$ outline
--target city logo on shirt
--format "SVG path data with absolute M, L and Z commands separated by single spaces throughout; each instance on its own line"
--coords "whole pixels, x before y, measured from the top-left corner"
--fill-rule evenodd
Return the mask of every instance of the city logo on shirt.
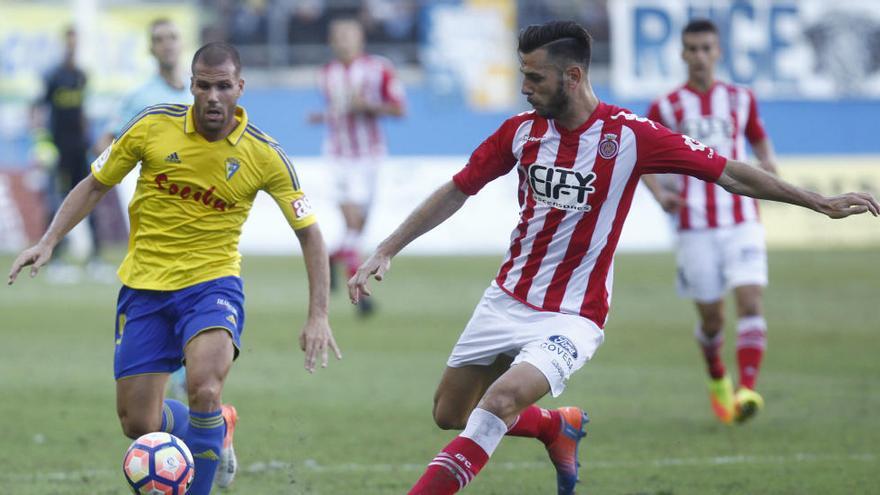
M 601 157 L 607 160 L 614 158 L 618 154 L 619 146 L 617 140 L 617 135 L 612 133 L 606 133 L 598 146 L 598 152 Z
M 226 160 L 225 164 L 226 170 L 226 179 L 228 182 L 239 169 L 240 167 L 240 162 L 235 158 L 231 157 Z
M 166 156 L 166 157 L 164 161 L 167 163 L 181 164 L 181 161 L 177 152 L 173 152 Z
M 530 185 L 536 200 L 554 208 L 567 210 L 587 212 L 592 209 L 588 202 L 588 195 L 596 191 L 592 185 L 597 176 L 594 172 L 581 172 L 573 169 L 535 163 L 529 167 L 528 173 Z

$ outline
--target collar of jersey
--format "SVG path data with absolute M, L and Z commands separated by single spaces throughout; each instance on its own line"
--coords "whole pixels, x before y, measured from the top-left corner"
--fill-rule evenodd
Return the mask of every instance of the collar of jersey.
M 245 109 L 240 106 L 236 106 L 235 117 L 239 123 L 226 138 L 232 146 L 237 145 L 243 135 L 248 124 L 248 117 Z M 188 134 L 196 132 L 196 127 L 194 123 L 194 117 L 193 112 L 194 106 L 191 105 L 187 110 L 184 131 Z

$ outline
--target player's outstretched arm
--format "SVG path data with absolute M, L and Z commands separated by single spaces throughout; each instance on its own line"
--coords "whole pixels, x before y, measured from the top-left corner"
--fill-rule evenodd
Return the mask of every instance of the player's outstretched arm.
M 390 267 L 391 258 L 415 239 L 426 233 L 452 216 L 465 202 L 468 196 L 459 190 L 453 181 L 449 181 L 434 192 L 407 217 L 404 221 L 393 233 L 380 243 L 375 252 L 361 265 L 356 273 L 348 282 L 349 295 L 353 305 L 357 303 L 362 294 L 368 297 L 371 293 L 367 285 L 368 279 L 372 276 L 378 281 L 382 280 L 384 275 Z
M 728 160 L 724 170 L 717 183 L 729 192 L 756 198 L 788 203 L 811 209 L 835 219 L 868 212 L 875 216 L 880 215 L 880 205 L 871 194 L 862 192 L 853 192 L 831 197 L 826 197 L 814 192 L 803 189 L 782 180 L 760 169 L 738 161 Z
M 334 338 L 328 321 L 329 277 L 328 255 L 319 226 L 315 223 L 295 231 L 302 249 L 309 280 L 309 307 L 307 320 L 301 332 L 299 339 L 300 347 L 305 353 L 305 369 L 310 373 L 314 372 L 319 354 L 322 368 L 328 366 L 328 354 L 331 349 L 339 360 L 343 358 Z
M 75 186 L 64 200 L 45 233 L 37 244 L 24 250 L 14 261 L 8 277 L 8 285 L 13 284 L 22 268 L 26 266 L 31 266 L 30 277 L 36 276 L 40 268 L 50 260 L 54 248 L 67 233 L 92 211 L 100 200 L 112 186 L 108 186 L 101 183 L 90 174 Z

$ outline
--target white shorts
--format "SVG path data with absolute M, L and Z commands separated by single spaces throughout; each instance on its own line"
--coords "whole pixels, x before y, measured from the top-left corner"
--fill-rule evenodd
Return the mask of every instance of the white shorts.
M 351 158 L 337 157 L 332 159 L 332 169 L 338 204 L 354 204 L 364 206 L 369 206 L 373 200 L 377 182 L 377 177 L 381 158 Z
M 753 222 L 747 222 L 730 227 L 679 232 L 678 240 L 677 261 L 678 267 L 678 287 L 680 295 L 704 303 L 714 302 L 722 299 L 726 291 L 738 287 L 748 285 L 766 286 L 768 281 L 767 270 L 767 258 L 763 225 Z
M 452 367 L 460 367 L 468 365 L 491 365 L 499 355 L 514 356 L 513 365 L 523 362 L 531 364 L 540 370 L 548 380 L 553 397 L 558 397 L 563 391 L 570 376 L 590 360 L 604 340 L 604 332 L 593 322 L 581 316 L 535 310 L 515 299 L 500 289 L 494 280 L 482 297 L 465 329 L 453 348 L 446 365 Z

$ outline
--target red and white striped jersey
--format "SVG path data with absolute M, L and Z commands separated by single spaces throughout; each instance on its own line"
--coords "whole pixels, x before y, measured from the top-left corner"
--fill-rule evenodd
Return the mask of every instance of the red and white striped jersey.
M 674 131 L 688 135 L 713 148 L 722 155 L 738 161 L 746 158 L 746 140 L 753 144 L 764 139 L 766 134 L 758 114 L 756 99 L 749 89 L 716 81 L 708 91 L 701 93 L 686 85 L 655 101 L 649 109 L 647 116 Z M 686 204 L 679 212 L 677 224 L 680 230 L 726 227 L 748 221 L 758 221 L 758 205 L 756 200 L 729 193 L 719 186 L 692 177 L 682 176 L 678 188 Z
M 519 176 L 518 198 L 520 206 L 520 220 L 512 232 L 509 250 L 496 278 L 497 284 L 511 296 L 535 309 L 581 315 L 604 327 L 610 304 L 614 253 L 640 176 L 647 173 L 683 173 L 714 182 L 723 171 L 727 160 L 705 145 L 617 107 L 601 103 L 587 121 L 577 129 L 569 131 L 530 111 L 509 119 L 474 151 L 468 163 L 452 180 L 467 195 L 476 194 L 485 184 L 515 168 Z
M 383 57 L 365 54 L 353 60 L 348 66 L 337 60 L 324 65 L 319 76 L 319 84 L 326 101 L 326 118 L 327 130 L 324 142 L 324 152 L 334 157 L 351 158 L 370 158 L 383 156 L 386 150 L 384 137 L 376 116 L 350 113 L 352 102 L 357 96 L 366 103 L 374 104 L 393 103 L 403 105 L 404 99 L 403 88 L 396 76 L 391 62 Z

